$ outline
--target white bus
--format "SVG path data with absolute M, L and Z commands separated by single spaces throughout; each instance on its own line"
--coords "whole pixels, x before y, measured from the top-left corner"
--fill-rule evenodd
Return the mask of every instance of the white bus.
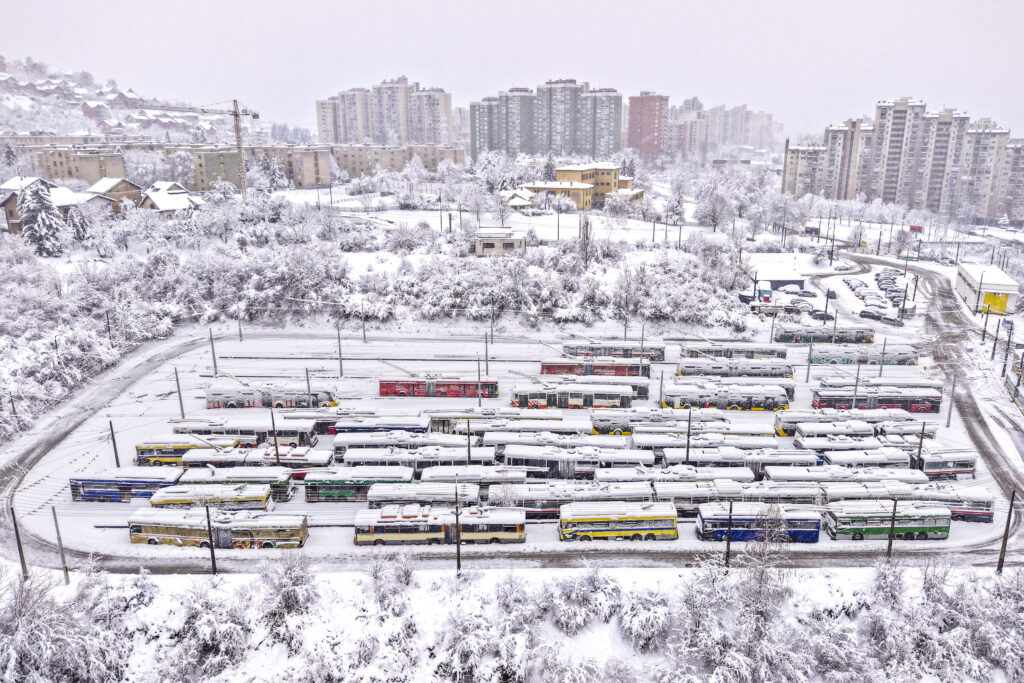
M 601 467 L 653 467 L 655 463 L 655 455 L 650 451 L 630 449 L 584 447 L 572 448 L 561 448 L 550 446 L 510 445 L 505 448 L 503 455 L 505 466 L 525 468 L 531 478 L 578 479 L 593 478 L 595 471 Z
M 477 484 L 463 483 L 438 483 L 380 483 L 372 485 L 367 492 L 367 500 L 369 508 L 378 508 L 388 505 L 422 504 L 454 506 L 456 504 L 468 506 L 480 505 L 480 488 Z
M 717 467 L 713 466 L 699 467 L 688 465 L 673 465 L 658 469 L 639 467 L 617 467 L 601 468 L 595 471 L 594 480 L 600 482 L 664 481 L 710 481 L 719 479 L 743 482 L 754 482 L 754 472 L 746 467 Z
M 637 503 L 611 502 L 586 502 L 565 504 L 560 509 L 559 539 L 565 541 L 584 541 L 611 539 L 628 539 L 637 541 L 674 540 L 678 538 L 677 518 L 674 508 L 669 504 L 655 502 Z
M 488 492 L 488 503 L 492 505 L 520 507 L 525 510 L 527 518 L 551 518 L 558 517 L 561 506 L 568 503 L 584 501 L 605 501 L 628 502 L 650 501 L 653 497 L 653 492 L 650 482 L 622 482 L 604 483 L 580 480 L 548 480 L 523 484 L 492 486 Z

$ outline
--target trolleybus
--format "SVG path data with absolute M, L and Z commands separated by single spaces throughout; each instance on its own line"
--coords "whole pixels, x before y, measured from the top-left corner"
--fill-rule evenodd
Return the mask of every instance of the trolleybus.
M 639 466 L 650 467 L 655 464 L 655 456 L 651 451 L 611 448 L 606 449 L 584 446 L 573 448 L 560 448 L 552 446 L 510 445 L 504 449 L 503 459 L 506 466 L 525 468 L 530 478 L 575 479 L 583 479 L 592 478 L 597 468 L 623 466 L 634 467 Z
M 269 486 L 273 500 L 277 502 L 289 501 L 295 492 L 295 486 L 290 468 L 275 466 L 267 467 L 219 468 L 200 468 L 194 467 L 183 472 L 177 483 L 182 486 L 239 485 L 244 484 Z
M 790 399 L 784 388 L 778 385 L 754 385 L 750 386 L 713 384 L 682 384 L 665 387 L 663 406 L 677 408 L 716 408 L 730 410 L 776 411 L 788 408 Z
M 899 422 L 912 420 L 913 416 L 907 411 L 899 408 L 895 409 L 884 408 L 851 410 L 847 409 L 822 408 L 811 410 L 788 410 L 777 413 L 775 417 L 775 432 L 781 436 L 789 436 L 795 434 L 796 426 L 801 423 L 822 422 L 838 422 L 850 420 L 857 420 L 874 424 L 882 422 Z
M 774 341 L 782 343 L 870 343 L 874 341 L 875 330 L 867 326 L 813 326 L 782 323 L 776 326 Z
M 870 386 L 860 388 L 855 392 L 854 387 L 842 388 L 812 388 L 812 407 L 817 408 L 861 409 L 890 408 L 898 408 L 914 413 L 934 413 L 940 410 L 942 398 L 941 390 L 921 388 L 909 388 Z M 856 396 L 856 404 L 854 407 L 854 396 Z
M 245 510 L 264 510 L 273 509 L 270 485 L 227 485 L 223 484 L 217 485 L 207 484 L 205 485 L 177 485 L 160 489 L 150 497 L 150 505 L 155 508 L 185 508 L 206 506 L 230 511 Z
M 730 513 L 730 505 L 723 503 L 709 503 L 700 506 L 696 526 L 696 535 L 701 540 L 723 541 L 728 536 L 734 541 L 758 541 L 777 536 L 793 542 L 814 543 L 820 539 L 821 517 L 813 508 L 786 505 L 778 506 L 761 503 L 734 503 Z
M 700 342 L 683 342 L 681 346 L 681 357 L 690 358 L 728 358 L 735 359 L 739 358 L 756 359 L 768 358 L 787 359 L 788 347 L 777 344 L 771 344 L 735 342 L 708 343 Z
M 573 341 L 563 343 L 562 347 L 563 355 L 569 357 L 592 357 L 645 358 L 654 362 L 663 362 L 665 358 L 665 344 L 661 342 L 595 341 Z
M 478 396 L 486 398 L 498 396 L 498 384 L 495 378 L 483 378 L 479 380 L 441 377 L 429 378 L 379 379 L 379 396 L 409 397 L 459 397 L 474 398 Z
M 891 532 L 896 539 L 910 540 L 943 539 L 948 538 L 951 522 L 951 510 L 947 506 L 909 501 L 858 500 L 830 503 L 824 509 L 824 529 L 833 540 L 887 539 Z
M 510 506 L 523 508 L 528 519 L 547 518 L 557 518 L 562 505 L 573 502 L 590 501 L 640 502 L 652 500 L 653 491 L 649 482 L 623 482 L 601 483 L 591 481 L 569 480 L 548 480 L 540 482 L 530 482 L 523 484 L 492 486 L 488 492 L 488 503 L 492 505 Z
M 636 541 L 674 540 L 678 538 L 677 520 L 674 508 L 669 504 L 655 502 L 637 503 L 613 502 L 585 502 L 564 504 L 560 509 L 559 539 L 563 541 L 583 541 L 617 539 L 628 539 Z
M 762 359 L 758 360 L 732 359 L 682 358 L 677 365 L 676 372 L 677 376 L 711 376 L 734 377 L 777 377 L 792 378 L 794 374 L 793 366 L 787 361 L 780 359 Z
M 365 501 L 370 487 L 376 484 L 387 483 L 412 483 L 414 471 L 411 467 L 399 466 L 354 466 L 309 473 L 304 480 L 305 498 L 306 502 L 334 502 Z
M 480 488 L 477 484 L 463 483 L 418 483 L 380 483 L 372 485 L 367 492 L 367 503 L 370 508 L 379 508 L 386 505 L 423 504 L 448 506 L 461 505 L 471 506 L 480 504 Z
M 344 456 L 344 464 L 349 467 L 364 466 L 382 467 L 391 466 L 400 466 L 413 468 L 415 477 L 419 477 L 426 468 L 439 466 L 472 464 L 492 466 L 496 464 L 495 448 L 491 447 L 445 447 L 430 446 L 415 449 L 395 448 L 369 448 L 348 450 Z
M 541 375 L 606 376 L 623 376 L 650 377 L 650 361 L 646 358 L 583 357 L 585 358 L 566 358 L 541 361 Z
M 573 384 L 531 384 L 515 386 L 512 391 L 512 405 L 519 408 L 540 409 L 552 408 L 571 409 L 596 408 L 627 408 L 631 406 L 634 391 L 631 385 L 591 384 L 575 383 Z
M 303 546 L 308 537 L 308 523 L 305 515 L 273 512 L 243 512 L 229 513 L 219 510 L 211 513 L 208 527 L 206 510 L 153 509 L 141 508 L 132 513 L 128 520 L 129 536 L 132 543 L 163 544 L 209 548 L 211 535 L 215 548 L 298 548 Z
M 846 364 L 885 365 L 916 365 L 919 359 L 918 352 L 910 345 L 888 344 L 884 346 L 859 344 L 826 344 L 814 346 L 809 355 L 811 364 L 841 365 Z
M 403 506 L 397 505 L 387 505 L 382 508 L 359 511 L 356 515 L 354 541 L 355 545 L 390 545 L 476 543 L 523 543 L 526 537 L 525 515 L 522 509 L 473 507 L 461 508 L 457 517 L 454 510 L 447 508 L 437 508 L 427 505 L 408 504 Z
M 202 436 L 190 434 L 174 434 L 169 436 L 151 438 L 136 445 L 135 463 L 140 466 L 160 466 L 164 465 L 177 466 L 182 465 L 182 457 L 186 454 L 196 450 L 201 450 L 213 452 L 219 449 L 235 447 L 240 441 L 239 437 L 216 436 Z
M 155 469 L 151 467 L 125 467 L 115 469 L 103 470 L 92 474 L 75 476 L 70 479 L 71 497 L 75 501 L 124 502 L 149 498 L 158 490 L 176 484 L 182 472 L 176 469 Z

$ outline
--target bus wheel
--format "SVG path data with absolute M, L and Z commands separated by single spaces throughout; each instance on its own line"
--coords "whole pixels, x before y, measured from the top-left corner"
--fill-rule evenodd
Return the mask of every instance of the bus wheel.
M 916 537 L 919 540 L 926 540 L 928 537 L 928 533 L 926 532 L 919 532 Z
M 587 535 L 583 535 L 579 537 L 580 542 L 581 541 L 591 541 L 592 539 L 593 538 Z
M 224 407 L 232 409 L 237 408 L 237 404 L 234 402 L 228 402 Z
M 642 538 L 641 534 L 635 534 L 630 537 L 632 541 L 640 541 L 643 539 Z
M 656 536 L 652 533 L 648 533 L 645 537 L 645 540 L 650 541 L 656 540 Z
M 282 409 L 280 408 L 284 408 L 284 404 L 280 402 L 276 403 L 275 404 L 275 408 Z
M 374 545 L 379 546 L 384 544 L 384 541 L 381 539 L 377 539 L 374 541 Z
M 265 549 L 274 548 L 273 543 L 269 542 L 270 541 L 266 541 L 262 543 L 261 547 Z
M 489 543 L 494 544 L 500 543 L 500 539 L 498 538 L 491 538 L 489 541 Z
M 863 540 L 864 538 L 863 534 L 861 533 L 856 533 L 852 535 L 852 539 L 855 540 Z
M 440 540 L 436 538 L 430 538 L 432 539 L 428 539 L 427 544 L 430 545 L 436 545 L 440 544 Z
M 146 542 L 150 545 L 154 545 L 158 544 L 158 543 L 157 539 L 153 538 L 149 538 Z
M 622 435 L 622 431 L 621 429 L 618 429 L 614 430 L 614 435 Z
M 292 448 L 297 448 L 298 444 L 294 442 L 290 442 L 288 445 Z
M 209 548 L 210 546 L 208 541 L 201 541 L 199 545 L 200 548 Z
M 153 466 L 163 466 L 164 463 L 162 461 L 158 460 L 154 460 L 152 463 Z

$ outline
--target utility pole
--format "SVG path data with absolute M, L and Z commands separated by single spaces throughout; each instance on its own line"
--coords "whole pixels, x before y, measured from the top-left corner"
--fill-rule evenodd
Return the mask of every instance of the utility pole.
M 309 372 L 308 368 L 305 368 L 305 375 L 307 387 L 307 393 L 308 407 L 311 408 L 315 407 L 313 401 L 310 381 Z
M 1008 337 L 1004 354 L 1004 359 L 1001 373 L 1001 377 L 1005 378 L 1006 371 L 1011 351 L 1014 329 L 1010 328 L 1008 331 Z
M 949 428 L 951 423 L 951 418 L 955 401 L 955 393 L 957 377 L 954 373 L 953 379 L 952 386 L 950 393 L 950 404 L 947 413 L 946 428 Z
M 467 434 L 467 460 L 466 462 L 467 466 L 472 464 L 471 450 L 472 446 L 471 429 L 471 420 L 467 418 L 466 426 Z
M 477 372 L 478 376 L 477 385 L 477 389 L 478 407 L 482 407 L 482 394 L 481 371 L 481 366 L 479 356 L 477 353 Z
M 662 370 L 659 383 L 659 407 L 663 407 L 664 403 L 663 397 L 664 397 L 663 389 L 664 383 L 664 370 Z
M 10 513 L 20 560 L 22 572 L 22 577 L 23 581 L 29 579 L 29 574 L 18 526 L 17 520 L 13 506 L 9 508 Z
M 976 299 L 976 303 L 974 312 L 976 313 L 980 312 L 981 304 L 982 290 L 984 278 L 984 272 L 983 270 L 979 279 L 979 286 L 978 293 Z
M 456 477 L 455 488 L 455 530 L 456 552 L 456 566 L 457 576 L 461 574 L 461 537 L 460 514 L 460 507 L 458 483 L 458 479 Z
M 922 420 L 921 432 L 919 436 L 919 445 L 917 455 L 917 461 L 921 463 L 921 459 L 923 451 L 923 444 L 925 437 L 925 431 L 926 425 L 924 421 Z
M 183 401 L 178 372 L 176 366 L 174 369 L 175 380 L 179 404 L 179 407 L 181 419 L 185 419 L 185 413 L 183 405 Z
M 69 573 L 66 561 L 64 547 L 62 542 L 62 538 L 56 514 L 55 507 L 51 505 L 51 510 L 54 522 L 56 534 L 64 577 L 66 586 L 69 584 Z
M 836 343 L 837 333 L 838 315 L 836 315 L 834 319 L 833 332 L 831 341 L 834 345 Z
M 208 537 L 208 542 L 210 550 L 210 554 L 212 570 L 213 575 L 217 575 L 217 569 L 215 555 L 213 534 L 212 533 L 212 528 L 209 505 L 205 505 L 207 525 Z
M 688 409 L 687 431 L 687 435 L 685 457 L 685 463 L 689 465 L 690 459 L 690 442 L 691 436 L 692 414 L 692 408 Z
M 770 337 L 770 342 L 774 342 L 774 330 L 775 324 L 777 317 L 777 312 L 771 316 L 772 320 L 771 322 Z
M 998 342 L 999 333 L 1001 326 L 997 322 L 996 326 L 996 330 L 994 335 L 994 339 L 991 356 L 990 357 L 990 361 L 994 360 L 997 346 Z
M 242 342 L 243 340 L 243 333 L 242 328 L 241 321 L 239 318 L 238 323 L 238 329 L 239 341 Z
M 808 383 L 810 378 L 810 373 L 812 361 L 813 353 L 813 341 L 809 345 L 807 365 L 805 380 L 805 383 Z
M 340 325 L 335 328 L 338 332 L 338 375 L 339 379 L 345 376 L 345 367 L 341 359 L 341 327 Z
M 642 323 L 641 340 L 640 353 L 641 359 L 641 363 L 644 356 L 645 332 L 645 322 Z
M 1011 495 L 1007 517 L 1000 549 L 996 572 L 998 574 L 1002 574 L 1011 520 L 1014 512 L 1013 508 L 1015 500 L 1015 495 L 1016 491 L 1015 488 L 1011 491 Z
M 878 377 L 882 377 L 884 365 L 885 365 L 885 357 L 886 345 L 887 339 L 883 338 L 883 344 L 881 354 L 881 359 L 879 365 L 879 370 Z
M 489 343 L 487 334 L 485 333 L 484 337 L 485 347 L 485 371 L 490 377 L 489 366 Z
M 891 560 L 892 551 L 897 508 L 897 501 L 894 497 L 888 537 L 887 557 L 887 561 Z
M 113 346 L 111 328 L 109 315 L 109 311 L 105 311 L 106 325 L 107 330 L 108 334 L 108 341 L 112 347 Z
M 983 333 L 981 341 L 984 343 L 986 339 L 987 333 L 987 325 L 989 320 L 990 308 L 986 303 L 984 320 L 983 329 Z
M 492 344 L 494 340 L 494 307 L 492 302 L 490 309 L 490 337 Z
M 364 344 L 367 342 L 366 335 L 365 305 L 361 303 L 361 311 L 362 333 L 362 340 Z
M 217 377 L 218 375 L 218 369 L 213 336 L 212 332 L 212 328 L 209 328 L 209 338 L 211 349 L 211 353 L 213 364 L 214 376 Z
M 861 364 L 857 363 L 855 382 L 853 396 L 853 400 L 851 405 L 851 409 L 857 409 L 857 401 L 859 389 L 859 379 Z
M 280 466 L 280 457 L 275 418 L 274 419 L 273 407 L 270 408 L 270 413 L 272 425 L 272 433 L 271 438 L 273 439 L 275 454 L 276 461 L 276 465 Z
M 732 535 L 733 501 L 730 500 L 729 505 L 728 519 L 726 537 L 725 564 L 726 569 L 730 566 L 730 556 Z
M 115 435 L 112 424 L 112 420 L 108 420 L 108 422 L 111 438 L 113 448 L 113 452 L 115 461 L 115 467 L 120 468 L 119 458 Z
M 904 316 L 905 306 L 905 302 L 908 292 L 909 284 L 908 282 L 905 286 L 904 292 L 903 299 L 900 306 L 899 313 L 899 319 L 902 320 Z

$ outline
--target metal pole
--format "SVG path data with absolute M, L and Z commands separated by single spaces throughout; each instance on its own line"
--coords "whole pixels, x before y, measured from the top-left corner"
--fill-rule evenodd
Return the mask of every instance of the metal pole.
M 976 299 L 976 303 L 974 312 L 977 313 L 980 311 L 982 291 L 983 284 L 984 278 L 984 272 L 983 270 L 979 279 L 979 286 L 978 293 Z
M 641 363 L 644 356 L 645 332 L 645 321 L 642 324 L 640 353 Z
M 989 312 L 988 305 L 986 305 L 986 309 L 985 314 L 983 328 L 983 333 L 981 341 L 984 342 L 987 336 L 987 326 L 989 319 Z
M 115 466 L 120 469 L 119 456 L 115 436 L 112 424 L 112 421 L 108 421 L 111 438 L 113 448 L 113 452 L 115 461 Z
M 733 509 L 733 501 L 729 501 L 729 507 L 728 520 L 726 538 L 725 562 L 725 566 L 727 569 L 730 565 L 731 538 Z
M 107 330 L 108 334 L 108 340 L 111 345 L 113 345 L 112 338 L 111 328 L 109 316 L 109 311 L 105 311 L 106 325 Z
M 689 465 L 690 459 L 690 443 L 691 435 L 692 413 L 692 408 L 688 409 L 687 431 L 687 435 L 685 457 L 685 463 Z
M 857 401 L 859 389 L 859 378 L 861 366 L 860 364 L 857 364 L 854 389 L 853 398 L 851 409 L 857 409 Z
M 305 375 L 307 387 L 307 393 L 308 407 L 311 408 L 315 407 L 313 403 L 313 399 L 312 394 L 310 381 L 309 372 L 308 368 L 305 368 Z
M 270 409 L 270 413 L 272 425 L 272 433 L 271 437 L 273 441 L 274 445 L 275 455 L 276 461 L 276 465 L 280 465 L 280 457 L 278 440 L 277 435 L 276 424 L 272 406 Z
M 27 580 L 29 577 L 28 569 L 22 544 L 18 525 L 13 506 L 9 508 L 10 513 L 20 560 L 23 580 Z
M 491 303 L 490 310 L 490 337 L 492 344 L 494 339 L 494 307 Z
M 466 465 L 472 465 L 471 450 L 472 445 L 471 434 L 471 420 L 467 418 L 466 426 L 467 432 L 467 460 Z
M 990 360 L 994 360 L 997 346 L 998 342 L 999 333 L 1001 325 L 997 323 L 996 327 L 996 331 L 994 336 L 994 340 Z
M 917 462 L 920 463 L 923 451 L 923 442 L 925 438 L 925 430 L 926 424 L 922 419 L 922 424 L 921 433 L 919 439 L 919 445 L 917 455 Z M 923 466 L 921 469 L 923 470 Z
M 1015 495 L 1016 491 L 1014 487 L 1011 493 L 1010 503 L 1002 540 L 1000 550 L 996 573 L 1001 575 L 1003 568 L 1008 538 L 1010 527 L 1010 523 L 1013 516 L 1013 508 L 1015 500 Z
M 883 338 L 883 343 L 881 355 L 881 359 L 879 365 L 879 370 L 878 377 L 882 377 L 884 365 L 885 365 L 885 357 L 886 345 L 887 339 Z
M 239 341 L 242 342 L 243 340 L 243 333 L 242 328 L 241 321 L 239 318 L 238 323 L 238 327 Z
M 175 380 L 179 404 L 181 419 L 185 419 L 185 413 L 183 405 L 183 400 L 178 372 L 176 366 L 174 369 Z
M 838 315 L 836 315 L 834 321 L 833 331 L 832 336 L 832 343 L 835 344 L 836 342 L 836 338 L 838 319 Z
M 1008 331 L 1008 336 L 1005 348 L 1003 365 L 1002 366 L 1001 377 L 1005 378 L 1006 371 L 1011 351 L 1014 330 L 1011 327 Z
M 897 503 L 896 499 L 893 499 L 892 516 L 891 514 L 890 527 L 888 537 L 887 560 L 891 559 L 894 536 L 894 532 L 897 508 Z
M 208 537 L 208 540 L 210 551 L 212 570 L 213 575 L 217 575 L 217 569 L 215 555 L 214 544 L 210 514 L 209 505 L 205 506 L 206 513 Z
M 481 366 L 480 362 L 479 355 L 477 355 L 477 370 L 478 372 L 477 389 L 478 407 L 482 407 L 482 395 L 481 372 Z
M 455 529 L 456 551 L 456 563 L 457 575 L 461 573 L 461 538 L 460 511 L 458 482 L 456 478 L 455 487 Z
M 215 352 L 214 341 L 212 333 L 212 328 L 209 328 L 209 337 L 211 349 L 211 354 L 213 362 L 214 377 L 218 377 L 218 372 L 217 361 Z
M 69 585 L 69 573 L 66 561 L 62 538 L 54 505 L 50 507 L 53 517 L 58 545 L 60 554 L 61 562 L 65 580 L 65 584 Z
M 341 327 L 340 325 L 336 328 L 338 331 L 338 377 L 340 378 L 345 376 L 345 367 L 342 363 L 341 356 Z
M 361 311 L 362 333 L 362 339 L 363 343 L 366 343 L 366 336 L 365 313 L 365 307 L 361 303 Z
M 807 361 L 807 367 L 805 379 L 805 383 L 808 383 L 810 378 L 810 373 L 812 361 L 813 353 L 813 342 L 809 344 L 808 358 Z
M 905 301 L 908 293 L 909 283 L 906 283 L 905 287 L 903 299 L 900 306 L 899 313 L 899 319 L 902 320 L 904 316 L 905 306 Z
M 485 345 L 485 370 L 486 374 L 490 375 L 489 368 L 489 343 L 487 334 L 485 333 L 484 339 Z
M 663 397 L 664 397 L 663 391 L 664 379 L 664 370 L 662 370 L 661 373 L 659 385 L 659 407 L 664 407 L 664 401 Z
M 947 414 L 946 427 L 949 428 L 951 423 L 951 418 L 955 401 L 955 393 L 957 377 L 954 374 L 953 378 L 952 387 L 950 393 L 950 403 L 949 408 Z
M 770 342 L 775 342 L 774 335 L 774 329 L 777 316 L 777 313 L 772 315 L 772 319 L 770 333 Z

